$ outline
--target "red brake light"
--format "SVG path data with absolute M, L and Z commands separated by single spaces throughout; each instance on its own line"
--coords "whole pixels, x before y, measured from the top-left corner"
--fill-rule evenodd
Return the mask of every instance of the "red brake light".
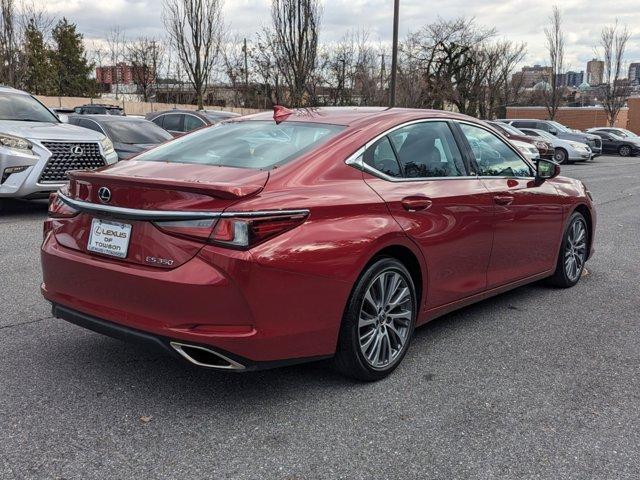
M 48 216 L 52 218 L 70 218 L 76 216 L 79 211 L 73 208 L 64 202 L 58 197 L 57 193 L 51 193 L 49 197 Z
M 197 220 L 171 221 L 162 221 L 154 222 L 154 225 L 164 232 L 174 235 L 201 241 L 207 241 L 211 235 L 212 229 L 215 223 L 216 219 L 199 219 Z
M 239 216 L 237 217 L 221 218 L 216 225 L 209 242 L 216 244 L 233 248 L 246 249 L 250 248 L 257 244 L 281 234 L 296 227 L 304 222 L 308 216 L 308 212 L 299 212 L 291 214 L 280 214 L 274 212 L 272 216 L 248 217 Z

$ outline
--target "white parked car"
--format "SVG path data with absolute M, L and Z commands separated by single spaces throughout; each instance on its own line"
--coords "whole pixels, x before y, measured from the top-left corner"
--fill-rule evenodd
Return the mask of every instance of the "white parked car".
M 542 130 L 526 128 L 519 129 L 527 135 L 540 138 L 546 140 L 552 144 L 554 148 L 554 159 L 558 164 L 567 163 L 572 163 L 578 161 L 586 161 L 591 159 L 594 155 L 589 145 L 575 141 L 562 139 L 547 132 Z
M 32 199 L 45 197 L 67 183 L 67 171 L 93 169 L 117 162 L 117 156 L 112 143 L 105 135 L 94 131 L 61 122 L 58 117 L 35 98 L 26 92 L 7 87 L 0 87 L 0 202 L 6 198 Z

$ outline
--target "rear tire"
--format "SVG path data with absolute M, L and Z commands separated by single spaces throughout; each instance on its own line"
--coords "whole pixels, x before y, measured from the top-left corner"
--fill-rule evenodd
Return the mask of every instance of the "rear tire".
M 400 363 L 406 354 L 414 331 L 417 313 L 416 289 L 410 274 L 404 265 L 395 258 L 381 257 L 368 266 L 358 279 L 349 298 L 342 321 L 336 354 L 333 360 L 334 365 L 338 371 L 357 380 L 368 381 L 377 381 L 389 375 Z
M 574 212 L 571 216 L 562 240 L 555 272 L 548 280 L 548 283 L 554 286 L 562 288 L 567 288 L 572 287 L 577 284 L 582 275 L 588 254 L 589 234 L 586 221 L 583 215 L 578 212 Z
M 621 157 L 627 157 L 631 155 L 631 149 L 629 146 L 625 145 L 619 147 L 618 152 Z

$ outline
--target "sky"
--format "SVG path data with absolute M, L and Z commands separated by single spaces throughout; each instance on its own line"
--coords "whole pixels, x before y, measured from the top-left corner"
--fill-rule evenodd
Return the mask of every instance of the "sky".
M 613 23 L 617 19 L 628 26 L 633 35 L 627 47 L 627 61 L 640 61 L 640 15 L 639 0 L 619 0 L 604 3 L 600 0 L 564 0 L 560 2 L 552 0 L 461 0 L 434 1 L 417 0 L 400 0 L 400 37 L 439 18 L 450 19 L 461 16 L 474 17 L 478 24 L 497 29 L 498 37 L 526 43 L 528 52 L 523 64 L 545 64 L 544 27 L 553 5 L 559 3 L 563 16 L 565 29 L 565 64 L 568 70 L 585 70 L 587 61 L 593 58 L 602 26 Z M 104 39 L 108 30 L 116 25 L 122 27 L 129 38 L 142 36 L 165 37 L 161 11 L 162 0 L 25 0 L 42 6 L 58 18 L 64 16 L 76 23 L 88 42 Z M 392 32 L 393 0 L 323 0 L 324 10 L 321 34 L 321 42 L 337 42 L 348 30 L 365 29 L 373 42 L 391 42 Z M 252 39 L 261 26 L 269 22 L 269 0 L 226 0 L 224 7 L 224 18 L 232 33 Z

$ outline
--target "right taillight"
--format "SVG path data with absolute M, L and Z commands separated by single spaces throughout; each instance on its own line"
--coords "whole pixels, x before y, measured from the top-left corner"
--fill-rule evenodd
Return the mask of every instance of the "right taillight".
M 266 216 L 250 217 L 252 216 L 223 217 L 217 223 L 209 240 L 212 243 L 232 248 L 247 249 L 296 227 L 304 222 L 308 216 L 308 212 L 285 213 L 275 213 Z

